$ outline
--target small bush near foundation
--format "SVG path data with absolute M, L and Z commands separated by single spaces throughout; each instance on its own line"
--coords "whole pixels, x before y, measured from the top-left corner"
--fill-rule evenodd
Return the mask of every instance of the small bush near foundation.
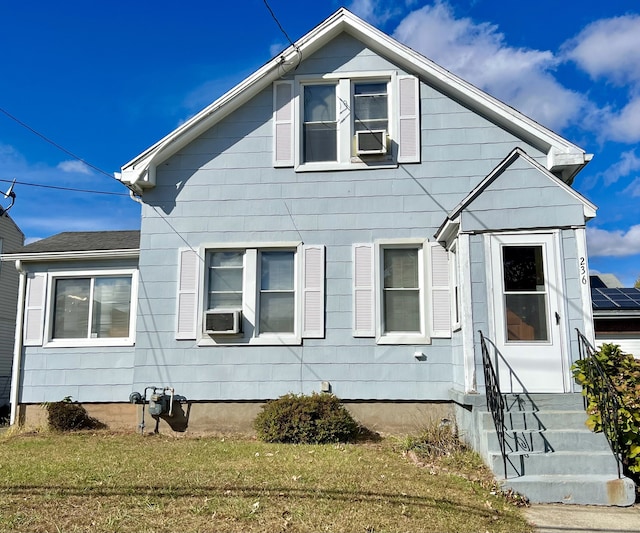
M 422 458 L 429 458 L 449 456 L 462 452 L 467 451 L 468 447 L 459 438 L 456 426 L 447 419 L 444 419 L 437 423 L 434 423 L 424 428 L 418 435 L 406 437 L 400 446 L 407 452 L 413 451 Z
M 44 406 L 48 413 L 48 419 L 49 427 L 54 430 L 63 432 L 74 431 L 85 429 L 103 429 L 107 426 L 98 420 L 88 415 L 84 407 L 78 403 L 73 402 L 70 397 L 66 397 L 61 401 L 57 402 L 47 403 Z
M 290 394 L 283 396 L 264 405 L 254 422 L 254 427 L 260 440 L 267 442 L 273 442 L 307 444 L 320 444 L 338 442 L 350 442 L 356 439 L 360 429 L 358 424 L 336 396 L 329 394 L 315 394 L 309 395 L 298 395 Z

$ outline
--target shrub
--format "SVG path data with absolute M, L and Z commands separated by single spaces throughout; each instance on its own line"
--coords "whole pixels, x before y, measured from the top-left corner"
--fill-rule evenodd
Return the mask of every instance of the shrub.
M 402 443 L 403 451 L 413 451 L 423 458 L 429 458 L 451 456 L 460 452 L 464 452 L 469 449 L 459 438 L 456 426 L 449 421 L 445 419 L 437 423 L 433 423 L 423 428 L 418 435 L 407 436 Z
M 104 429 L 106 425 L 89 415 L 84 407 L 78 403 L 72 402 L 71 397 L 66 397 L 61 401 L 57 402 L 47 403 L 44 406 L 48 413 L 48 419 L 49 427 L 54 430 L 64 432 L 85 429 Z
M 317 444 L 339 442 L 349 442 L 355 440 L 359 431 L 359 426 L 347 410 L 334 395 L 313 393 L 312 395 L 301 395 L 289 394 L 272 401 L 266 403 L 254 421 L 254 427 L 260 440 L 267 442 L 295 443 L 306 444 Z
M 609 378 L 618 395 L 619 405 L 617 412 L 614 416 L 617 424 L 619 434 L 618 443 L 622 452 L 622 460 L 626 474 L 640 482 L 640 361 L 636 360 L 632 355 L 623 353 L 619 346 L 614 344 L 603 344 L 599 351 L 595 352 L 594 357 Z M 601 379 L 593 368 L 593 363 L 589 358 L 574 363 L 572 370 L 575 379 L 583 388 L 583 394 L 587 399 L 587 425 L 593 432 L 602 432 L 607 430 L 602 425 L 602 420 L 597 401 L 598 392 L 603 386 Z M 614 438 L 612 434 L 606 438 Z

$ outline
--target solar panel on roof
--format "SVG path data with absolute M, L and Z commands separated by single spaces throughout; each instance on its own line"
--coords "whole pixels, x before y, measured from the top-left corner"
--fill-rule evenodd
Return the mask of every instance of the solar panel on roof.
M 640 289 L 630 288 L 594 288 L 591 290 L 592 298 L 593 308 L 601 310 L 611 310 L 622 309 L 627 310 L 636 309 L 640 309 Z

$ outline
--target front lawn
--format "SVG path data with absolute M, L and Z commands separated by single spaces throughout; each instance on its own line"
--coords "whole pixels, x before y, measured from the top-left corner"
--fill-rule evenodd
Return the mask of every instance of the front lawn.
M 0 531 L 49 532 L 98 531 L 127 532 L 362 532 L 531 532 L 519 509 L 478 481 L 478 461 L 471 455 L 454 464 L 418 466 L 401 452 L 398 442 L 388 438 L 379 443 L 344 445 L 298 445 L 266 444 L 246 438 L 179 438 L 95 431 L 72 434 L 43 433 L 0 436 Z

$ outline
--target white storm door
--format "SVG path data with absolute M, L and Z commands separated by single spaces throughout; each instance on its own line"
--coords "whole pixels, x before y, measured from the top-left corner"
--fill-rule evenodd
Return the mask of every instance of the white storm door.
M 498 378 L 502 392 L 565 392 L 567 387 L 563 324 L 565 319 L 561 316 L 562 288 L 557 259 L 555 234 L 494 235 L 490 236 L 493 305 L 494 311 L 494 337 L 498 355 Z

